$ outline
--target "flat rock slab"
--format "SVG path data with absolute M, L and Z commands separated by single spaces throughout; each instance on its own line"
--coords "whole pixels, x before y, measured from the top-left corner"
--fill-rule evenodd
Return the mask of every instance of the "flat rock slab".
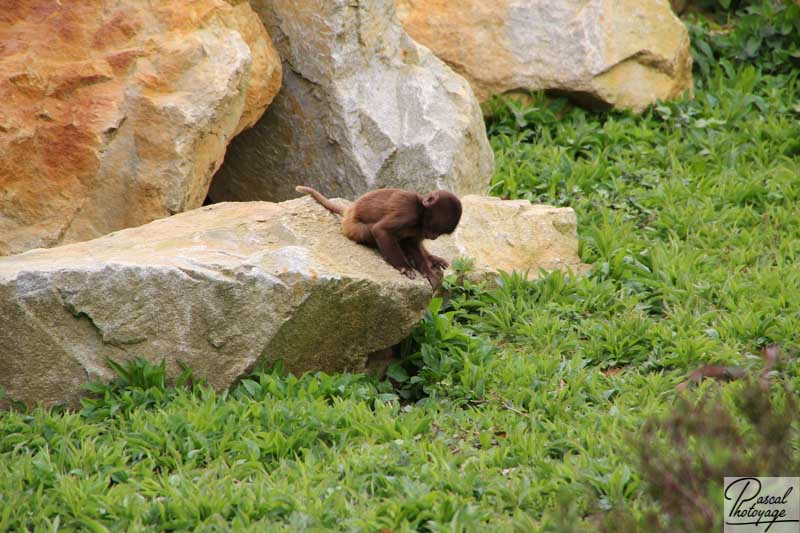
M 288 370 L 363 371 L 368 354 L 394 345 L 408 335 L 428 305 L 432 291 L 425 280 L 407 280 L 385 262 L 376 251 L 351 242 L 341 235 L 339 220 L 309 198 L 276 204 L 260 202 L 216 204 L 85 242 L 0 258 L 0 383 L 7 399 L 49 405 L 75 402 L 81 395 L 80 384 L 113 378 L 105 359 L 126 360 L 139 356 L 157 363 L 164 357 L 171 375 L 178 375 L 182 361 L 217 389 L 228 387 L 260 361 L 283 360 Z
M 451 263 L 454 258 L 465 257 L 473 259 L 473 268 L 467 277 L 476 281 L 494 278 L 497 272 L 527 271 L 529 279 L 538 277 L 540 269 L 568 271 L 578 274 L 584 273 L 589 267 L 582 263 L 578 255 L 577 218 L 573 209 L 531 204 L 528 200 L 502 200 L 497 198 L 470 195 L 462 198 L 463 212 L 461 222 L 454 233 L 426 243 L 426 247 L 434 254 L 447 258 Z

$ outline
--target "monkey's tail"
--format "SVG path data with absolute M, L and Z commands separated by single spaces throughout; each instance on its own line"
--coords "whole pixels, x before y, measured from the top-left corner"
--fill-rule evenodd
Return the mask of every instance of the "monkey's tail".
M 342 215 L 344 214 L 344 209 L 331 201 L 313 188 L 302 186 L 298 186 L 294 189 L 298 192 L 310 195 L 320 204 L 328 210 L 335 214 Z

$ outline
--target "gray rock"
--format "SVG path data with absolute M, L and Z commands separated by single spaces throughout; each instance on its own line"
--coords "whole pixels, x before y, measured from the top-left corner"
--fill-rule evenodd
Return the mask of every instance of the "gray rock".
M 217 389 L 226 388 L 260 361 L 284 360 L 287 370 L 364 371 L 369 354 L 394 345 L 409 334 L 430 301 L 431 289 L 423 279 L 407 280 L 385 262 L 376 251 L 350 242 L 340 232 L 339 220 L 308 198 L 277 204 L 259 202 L 216 204 L 86 242 L 0 258 L 0 384 L 9 398 L 32 404 L 75 403 L 82 383 L 113 378 L 105 359 L 126 360 L 139 356 L 157 363 L 165 357 L 171 376 L 180 373 L 179 362 L 185 362 Z
M 295 185 L 304 184 L 320 189 L 325 195 L 352 198 L 378 187 L 398 187 L 424 191 L 443 187 L 462 194 L 485 192 L 493 171 L 494 164 L 479 106 L 468 83 L 423 47 L 411 40 L 396 20 L 392 0 L 250 0 L 255 11 L 261 16 L 284 62 L 284 79 L 281 91 L 257 126 L 237 137 L 229 147 L 224 164 L 214 178 L 210 193 L 213 200 L 282 200 L 296 196 Z

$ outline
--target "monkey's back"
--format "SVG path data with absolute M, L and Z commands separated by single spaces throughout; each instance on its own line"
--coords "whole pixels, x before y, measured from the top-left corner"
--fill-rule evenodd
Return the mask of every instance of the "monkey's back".
M 395 217 L 405 217 L 412 212 L 416 213 L 421 200 L 417 193 L 395 188 L 383 188 L 368 192 L 357 199 L 347 208 L 342 221 L 344 234 L 350 239 L 360 243 L 369 244 L 375 243 L 371 231 L 371 225 Z
M 400 211 L 406 212 L 412 209 L 416 210 L 419 200 L 419 196 L 416 192 L 393 188 L 385 188 L 368 192 L 353 202 L 346 212 L 355 221 L 367 224 L 375 223 L 393 213 Z

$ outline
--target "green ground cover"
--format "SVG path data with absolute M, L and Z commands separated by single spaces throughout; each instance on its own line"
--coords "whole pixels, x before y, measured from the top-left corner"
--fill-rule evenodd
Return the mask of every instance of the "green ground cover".
M 768 473 L 798 475 L 800 440 L 792 402 L 800 385 L 800 55 L 800 7 L 764 2 L 733 17 L 691 22 L 696 82 L 695 99 L 658 105 L 641 115 L 592 113 L 537 96 L 532 103 L 494 102 L 487 126 L 498 161 L 493 194 L 573 207 L 578 215 L 582 257 L 594 270 L 585 278 L 552 273 L 535 282 L 505 274 L 495 289 L 448 278 L 446 297 L 433 303 L 425 320 L 404 347 L 405 361 L 391 369 L 392 382 L 379 382 L 357 375 L 284 376 L 279 370 L 258 373 L 223 395 L 201 386 L 165 387 L 162 369 L 138 363 L 121 369 L 118 384 L 94 387 L 95 398 L 78 411 L 11 411 L 0 414 L 0 530 L 88 529 L 93 530 L 218 530 L 509 531 L 601 529 L 611 519 L 618 529 L 650 523 L 652 512 L 664 519 L 674 503 L 649 491 L 669 466 L 653 464 L 652 456 L 672 453 L 690 474 L 698 463 L 723 468 L 733 458 L 761 473 L 777 467 L 762 456 L 781 458 L 785 471 Z M 782 359 L 772 368 L 770 396 L 750 401 L 746 379 L 723 384 L 708 380 L 686 389 L 687 404 L 676 387 L 693 369 L 706 364 L 733 366 L 760 375 L 765 347 L 777 345 Z M 681 426 L 694 436 L 684 448 L 664 439 L 665 429 Z M 695 492 L 714 500 L 720 488 L 699 476 Z M 714 438 L 741 436 L 732 452 Z

